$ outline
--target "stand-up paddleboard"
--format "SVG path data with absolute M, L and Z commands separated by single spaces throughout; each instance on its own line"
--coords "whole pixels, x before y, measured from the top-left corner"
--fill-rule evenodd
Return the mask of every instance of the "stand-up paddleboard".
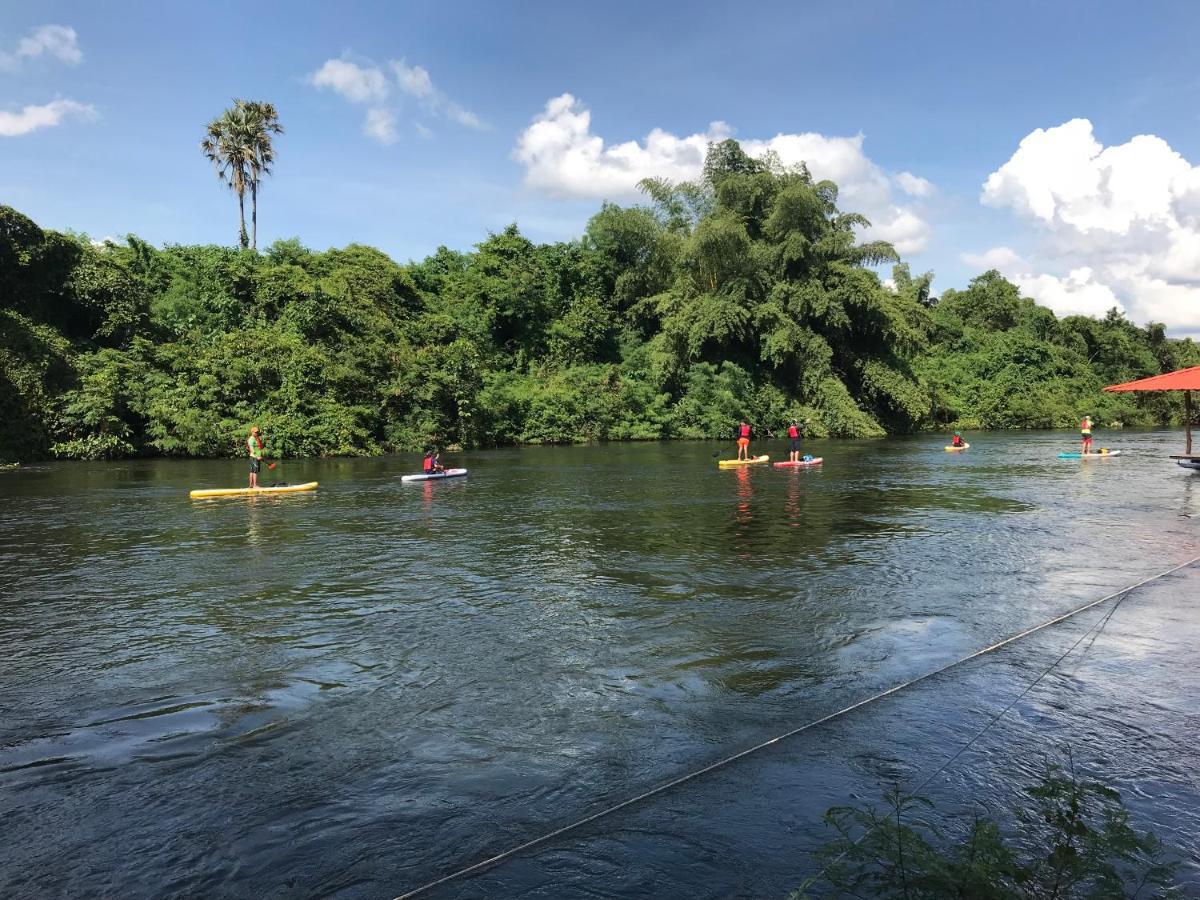
M 764 464 L 770 460 L 769 455 L 763 455 L 752 458 L 743 460 L 719 460 L 718 465 L 722 468 L 736 467 L 748 465 Z
M 417 474 L 405 475 L 401 477 L 402 482 L 414 482 L 436 480 L 442 480 L 451 478 L 464 477 L 468 474 L 468 470 L 464 468 L 452 468 L 440 473 L 427 474 L 423 473 Z
M 195 499 L 235 496 L 253 496 L 263 494 L 277 494 L 314 491 L 318 486 L 318 482 L 312 482 L 294 485 L 283 485 L 253 488 L 200 489 L 190 491 L 190 498 Z
M 823 458 L 818 457 L 808 460 L 775 462 L 772 467 L 783 468 L 797 468 L 817 466 L 823 464 Z
M 1120 450 L 1112 450 L 1102 449 L 1101 451 L 1084 454 L 1080 452 L 1062 452 L 1058 454 L 1058 458 L 1085 459 L 1102 458 L 1122 455 Z
M 970 448 L 970 444 L 965 442 L 962 446 L 958 446 L 948 445 L 944 446 L 944 450 L 948 452 L 959 452 Z

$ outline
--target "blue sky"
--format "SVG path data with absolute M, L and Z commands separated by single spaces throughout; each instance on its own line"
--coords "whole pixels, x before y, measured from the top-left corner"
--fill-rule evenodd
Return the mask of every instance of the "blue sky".
M 1200 333 L 1200 168 L 1196 15 L 1192 4 L 887 2 L 715 4 L 401 3 L 48 3 L 0 6 L 0 198 L 48 227 L 76 229 L 100 238 L 133 232 L 154 242 L 234 242 L 237 207 L 197 148 L 205 124 L 236 96 L 275 102 L 287 131 L 278 141 L 278 164 L 260 202 L 260 244 L 295 235 L 315 249 L 357 241 L 377 245 L 402 261 L 423 256 L 442 244 L 464 249 L 514 220 L 535 240 L 574 238 L 603 198 L 634 203 L 628 186 L 647 171 L 686 175 L 706 137 L 725 135 L 823 162 L 813 170 L 842 176 L 845 206 L 859 205 L 918 269 L 935 269 L 937 290 L 958 286 L 993 263 L 1059 312 L 1100 312 L 1117 302 L 1136 320 L 1163 319 L 1175 333 Z

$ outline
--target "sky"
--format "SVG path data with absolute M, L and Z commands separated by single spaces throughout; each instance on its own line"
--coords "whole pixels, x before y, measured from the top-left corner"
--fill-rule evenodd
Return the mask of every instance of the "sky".
M 277 164 L 259 199 L 259 245 L 294 236 L 316 250 L 356 242 L 378 246 L 400 261 L 423 258 L 442 244 L 463 251 L 513 222 L 538 242 L 577 239 L 602 202 L 638 203 L 637 180 L 653 174 L 681 180 L 698 174 L 707 142 L 733 136 L 755 155 L 769 150 L 839 184 L 842 209 L 865 213 L 873 225 L 862 237 L 892 240 L 914 272 L 935 271 L 935 294 L 995 267 L 1057 313 L 1102 314 L 1115 305 L 1136 322 L 1163 321 L 1171 333 L 1200 335 L 1200 27 L 1192 2 L 914 2 L 592 3 L 384 2 L 30 3 L 0 0 L 0 198 L 48 228 L 68 229 L 101 239 L 133 233 L 155 243 L 236 243 L 237 203 L 198 149 L 205 125 L 236 97 L 274 102 L 286 131 L 277 140 Z

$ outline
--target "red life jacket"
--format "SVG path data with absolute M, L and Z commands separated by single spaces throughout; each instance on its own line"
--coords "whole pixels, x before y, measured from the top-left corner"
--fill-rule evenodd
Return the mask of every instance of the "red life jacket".
M 790 425 L 788 431 L 788 438 L 795 439 L 799 438 L 799 431 L 796 425 Z
M 749 438 L 751 434 L 751 427 L 747 424 L 743 423 L 739 425 L 739 436 L 743 438 Z
M 423 469 L 425 473 L 429 473 L 433 471 L 433 456 L 425 456 L 423 464 Z

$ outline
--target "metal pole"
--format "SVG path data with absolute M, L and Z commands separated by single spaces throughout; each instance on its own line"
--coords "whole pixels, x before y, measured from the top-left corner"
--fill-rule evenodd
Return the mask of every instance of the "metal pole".
M 1186 445 L 1185 454 L 1190 456 L 1192 453 L 1192 432 L 1191 428 L 1192 418 L 1192 413 L 1191 390 L 1184 391 L 1185 421 L 1185 425 Z

